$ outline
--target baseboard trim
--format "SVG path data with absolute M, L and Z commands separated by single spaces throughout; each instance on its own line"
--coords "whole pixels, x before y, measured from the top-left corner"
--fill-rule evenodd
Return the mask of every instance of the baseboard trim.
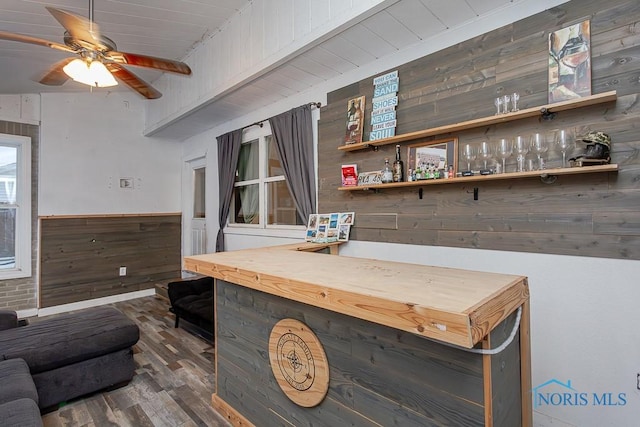
M 155 288 L 148 289 L 105 297 L 66 304 L 38 309 L 36 315 L 40 317 L 56 314 L 92 307 L 115 303 L 142 297 L 155 295 Z
M 34 317 L 38 315 L 38 309 L 36 308 L 32 308 L 34 309 L 16 310 L 17 316 L 20 319 L 31 317 Z

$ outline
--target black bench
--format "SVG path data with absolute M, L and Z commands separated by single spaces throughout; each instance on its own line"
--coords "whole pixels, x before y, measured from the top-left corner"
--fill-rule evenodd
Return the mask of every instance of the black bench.
M 196 326 L 206 339 L 213 340 L 213 311 L 214 291 L 213 287 L 214 281 L 212 277 L 203 277 L 198 279 L 169 282 L 168 287 L 168 291 L 169 299 L 171 304 L 170 311 L 175 314 L 175 328 L 179 327 L 180 319 L 183 319 Z

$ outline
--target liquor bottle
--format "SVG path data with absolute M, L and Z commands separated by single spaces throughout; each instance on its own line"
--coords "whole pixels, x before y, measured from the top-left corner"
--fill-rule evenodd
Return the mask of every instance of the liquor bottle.
M 385 158 L 385 162 L 384 167 L 382 171 L 381 178 L 381 182 L 384 183 L 389 183 L 393 182 L 393 173 L 389 162 L 389 158 Z
M 404 167 L 403 162 L 400 155 L 400 145 L 396 145 L 396 158 L 393 164 L 393 182 L 400 182 L 404 181 Z

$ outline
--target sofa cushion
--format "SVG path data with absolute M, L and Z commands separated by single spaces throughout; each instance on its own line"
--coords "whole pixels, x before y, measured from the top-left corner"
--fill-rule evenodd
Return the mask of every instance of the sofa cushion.
M 214 278 L 206 276 L 196 279 L 186 280 L 182 280 L 168 283 L 168 294 L 171 304 L 174 305 L 174 302 L 186 296 L 193 295 L 198 295 L 209 292 L 213 293 Z
M 15 311 L 7 310 L 0 310 L 0 331 L 17 327 L 18 325 L 17 313 Z
M 28 365 L 32 374 L 50 370 L 131 347 L 139 340 L 139 330 L 136 324 L 115 308 L 103 306 L 48 317 L 34 321 L 29 325 L 0 332 L 0 359 L 23 358 Z
M 191 295 L 183 297 L 174 302 L 174 308 L 178 309 L 179 312 L 183 313 L 185 312 L 211 322 L 213 321 L 213 290 L 199 295 Z
M 21 398 L 29 398 L 38 404 L 38 396 L 34 382 L 30 374 L 29 368 L 24 360 L 20 359 L 12 359 L 8 360 L 0 361 L 0 404 Z
M 0 404 L 0 425 L 4 427 L 39 427 L 43 426 L 42 420 L 40 415 L 40 411 L 37 405 L 33 400 L 26 398 L 23 398 Z

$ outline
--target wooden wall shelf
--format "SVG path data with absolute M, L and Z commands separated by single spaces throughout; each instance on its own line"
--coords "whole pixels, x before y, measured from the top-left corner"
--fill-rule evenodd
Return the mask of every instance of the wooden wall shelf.
M 375 147 L 403 142 L 438 135 L 501 123 L 505 123 L 520 119 L 543 115 L 547 115 L 562 111 L 573 109 L 614 101 L 618 98 L 615 90 L 573 100 L 566 101 L 535 107 L 525 109 L 515 112 L 485 117 L 423 130 L 404 134 L 378 140 L 340 146 L 338 149 L 342 151 L 354 151 Z
M 543 181 L 555 176 L 608 172 L 615 172 L 619 169 L 617 164 L 609 164 L 605 165 L 567 168 L 559 168 L 540 170 L 521 172 L 514 172 L 498 174 L 484 175 L 478 175 L 445 179 L 440 179 L 422 180 L 406 182 L 396 182 L 385 184 L 362 186 L 338 187 L 338 190 L 345 191 L 374 190 L 393 188 L 414 187 L 428 185 L 452 184 L 457 183 L 487 181 L 515 179 L 536 177 L 540 177 Z

